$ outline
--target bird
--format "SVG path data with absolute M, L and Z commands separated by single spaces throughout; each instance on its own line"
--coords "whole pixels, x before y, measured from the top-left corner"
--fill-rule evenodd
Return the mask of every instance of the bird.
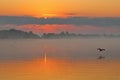
M 101 52 L 107 50 L 102 48 L 97 48 L 98 51 Z

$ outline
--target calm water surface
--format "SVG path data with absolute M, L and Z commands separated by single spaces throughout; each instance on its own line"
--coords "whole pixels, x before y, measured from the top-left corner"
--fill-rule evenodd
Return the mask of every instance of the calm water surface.
M 45 39 L 39 39 L 23 40 L 25 39 L 19 40 L 0 40 L 0 80 L 120 80 L 120 42 L 120 38 L 102 38 L 96 39 L 91 38 L 93 39 Z M 99 52 L 96 50 L 98 47 L 103 48 L 107 49 L 106 50 L 105 52 Z M 106 58 L 102 59 L 98 59 L 99 56 L 103 56 Z

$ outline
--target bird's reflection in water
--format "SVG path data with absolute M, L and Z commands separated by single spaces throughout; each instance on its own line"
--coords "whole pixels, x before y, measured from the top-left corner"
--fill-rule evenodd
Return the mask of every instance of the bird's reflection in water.
M 100 59 L 105 59 L 105 56 L 100 56 L 96 59 L 102 60 Z

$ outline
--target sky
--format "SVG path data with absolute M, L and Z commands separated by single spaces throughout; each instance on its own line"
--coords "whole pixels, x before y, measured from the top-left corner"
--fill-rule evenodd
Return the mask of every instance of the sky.
M 15 29 L 27 30 L 27 31 L 31 30 L 36 33 L 51 32 L 59 32 L 65 30 L 65 31 L 76 32 L 81 32 L 85 33 L 98 32 L 103 33 L 107 32 L 112 33 L 116 33 L 120 32 L 120 23 L 119 25 L 120 19 L 120 7 L 119 2 L 120 4 L 120 0 L 0 0 L 0 30 L 2 29 L 17 28 Z M 59 20 L 61 20 L 61 18 L 66 19 L 64 23 L 60 21 L 63 24 L 59 24 L 59 22 L 55 22 L 54 18 L 56 18 Z M 13 18 L 16 17 L 20 17 L 16 19 L 18 22 L 16 23 L 13 22 L 12 24 L 8 22 L 8 19 L 14 21 Z M 32 18 L 31 20 L 33 19 L 38 22 L 35 22 L 29 21 L 29 19 L 28 18 L 26 19 L 23 17 L 28 17 Z M 44 23 L 40 21 L 39 22 L 40 18 L 44 18 L 45 25 L 40 23 Z M 22 24 L 20 20 L 26 20 L 28 21 L 28 23 Z M 71 18 L 72 18 L 76 17 L 73 19 L 73 23 L 70 23 Z M 90 18 L 96 18 L 99 20 L 97 21 L 92 19 Z M 76 25 L 76 23 L 80 23 L 83 25 Z M 47 21 L 51 18 L 50 22 L 52 22 L 52 24 Z M 86 19 L 82 18 L 82 20 L 81 17 L 84 17 L 88 19 Z M 80 18 L 80 22 L 79 19 L 78 19 L 75 19 L 78 18 Z M 12 17 L 7 17 L 10 16 Z M 90 21 L 92 20 L 92 22 Z M 116 26 L 115 24 L 116 22 Z M 22 18 L 24 19 L 21 19 Z M 19 23 L 19 26 L 18 24 Z

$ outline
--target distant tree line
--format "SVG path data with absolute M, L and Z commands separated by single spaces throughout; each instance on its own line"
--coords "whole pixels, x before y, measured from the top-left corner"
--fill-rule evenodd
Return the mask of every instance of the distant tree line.
M 79 34 L 74 33 L 70 33 L 66 31 L 66 32 L 63 31 L 59 33 L 42 33 L 44 34 L 40 37 L 43 38 L 75 38 L 88 37 L 120 37 L 120 35 L 118 33 L 117 35 L 113 34 L 87 34 L 77 33 Z
M 54 38 L 52 39 L 56 38 L 55 39 L 59 38 L 57 39 L 62 38 L 76 38 L 87 37 L 85 38 L 92 37 L 120 37 L 120 34 L 115 34 L 117 35 L 113 34 L 87 34 L 77 33 L 79 34 L 75 33 L 71 33 L 66 31 L 63 31 L 59 33 L 44 33 L 40 36 L 36 34 L 35 35 L 32 31 L 26 32 L 19 30 L 13 29 L 9 29 L 11 30 L 1 30 L 0 33 L 0 39 L 32 39 L 30 38 L 35 39 L 41 39 L 39 38 L 47 39 L 51 39 Z
M 0 38 L 3 39 L 10 39 L 11 38 L 12 39 L 17 38 L 15 39 L 20 38 L 18 39 L 22 38 L 20 39 L 25 38 L 41 38 L 37 35 L 35 33 L 34 35 L 32 31 L 28 32 L 26 32 L 19 30 L 13 29 L 9 29 L 11 30 L 1 30 L 0 33 Z

